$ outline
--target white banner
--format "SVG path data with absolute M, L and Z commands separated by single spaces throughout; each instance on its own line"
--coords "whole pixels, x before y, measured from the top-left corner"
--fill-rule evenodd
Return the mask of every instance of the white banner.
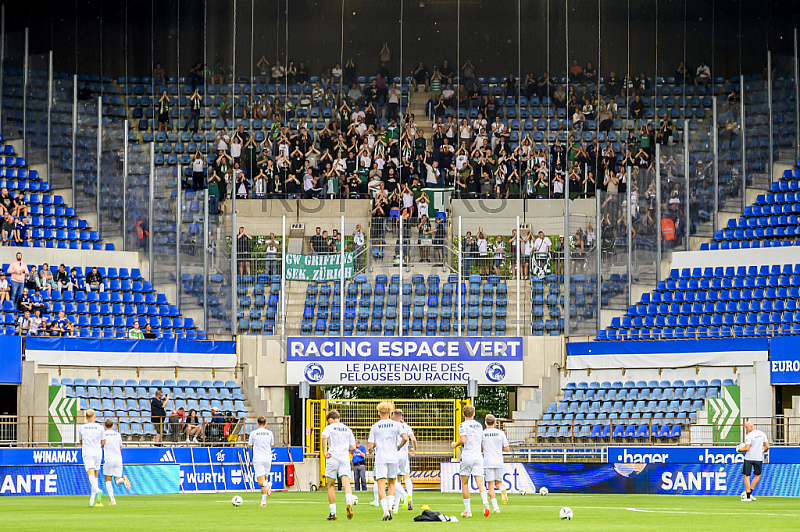
M 520 489 L 525 489 L 529 495 L 535 493 L 536 488 L 525 468 L 523 464 L 519 463 L 506 463 L 504 466 L 504 474 L 503 479 L 506 490 L 510 493 L 519 493 Z M 440 490 L 443 493 L 461 493 L 461 488 L 460 477 L 459 473 L 460 463 L 456 462 L 442 462 L 440 478 L 441 479 Z M 470 480 L 470 493 L 479 493 L 478 484 L 473 476 Z

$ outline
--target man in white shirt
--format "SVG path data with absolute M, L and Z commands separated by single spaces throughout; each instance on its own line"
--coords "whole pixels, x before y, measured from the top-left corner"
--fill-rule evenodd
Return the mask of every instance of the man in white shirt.
M 274 444 L 274 437 L 272 432 L 266 428 L 266 418 L 262 416 L 257 419 L 258 428 L 250 433 L 247 445 L 253 449 L 252 461 L 254 469 L 254 476 L 261 489 L 262 497 L 260 507 L 266 507 L 266 498 L 271 495 L 271 482 L 269 482 L 269 477 L 271 469 L 272 457 L 272 447 Z
M 353 259 L 354 257 L 354 266 L 357 272 L 364 268 L 363 264 L 365 249 L 365 233 L 362 228 L 361 224 L 357 224 L 355 231 L 353 232 L 354 252 Z
M 461 516 L 467 518 L 471 517 L 469 483 L 471 475 L 475 478 L 484 507 L 484 517 L 490 516 L 488 497 L 484 480 L 484 465 L 481 450 L 483 438 L 483 426 L 474 419 L 475 409 L 473 405 L 468 405 L 463 408 L 464 421 L 459 426 L 459 441 L 450 443 L 453 448 L 464 447 L 461 454 L 460 473 L 462 492 L 462 497 L 465 509 Z
M 741 453 L 745 453 L 743 467 L 745 490 L 741 497 L 742 502 L 750 502 L 756 500 L 752 495 L 761 476 L 762 466 L 764 458 L 764 453 L 769 450 L 769 444 L 766 434 L 760 430 L 755 429 L 752 421 L 747 421 L 745 424 L 746 435 L 744 444 L 738 446 L 737 451 Z M 754 476 L 751 482 L 751 470 Z
M 485 419 L 486 428 L 483 432 L 483 452 L 485 479 L 488 485 L 489 497 L 495 514 L 500 512 L 496 496 L 496 488 L 500 488 L 502 497 L 502 504 L 507 504 L 508 499 L 503 477 L 504 472 L 503 459 L 503 452 L 510 452 L 510 446 L 505 433 L 503 431 L 496 428 L 496 420 L 495 416 L 488 414 Z
M 85 424 L 80 428 L 79 435 L 82 446 L 82 455 L 85 469 L 87 473 L 91 487 L 91 492 L 89 502 L 90 507 L 102 507 L 101 496 L 102 492 L 98 485 L 98 473 L 100 469 L 102 458 L 102 447 L 103 427 L 96 420 L 95 411 L 90 409 L 85 412 Z
M 326 520 L 337 520 L 335 492 L 337 480 L 341 479 L 345 494 L 347 518 L 352 520 L 353 514 L 353 499 L 351 483 L 352 477 L 350 458 L 350 452 L 356 448 L 356 443 L 354 435 L 351 429 L 341 422 L 339 412 L 335 409 L 328 412 L 326 418 L 328 424 L 323 430 L 321 436 L 321 444 L 322 452 L 326 459 L 325 466 L 325 474 L 327 486 L 330 513 Z
M 368 442 L 368 451 L 375 453 L 375 478 L 378 484 L 378 493 L 383 511 L 383 521 L 392 520 L 391 510 L 394 506 L 395 498 L 395 480 L 397 476 L 398 458 L 398 451 L 407 442 L 408 438 L 401 424 L 389 418 L 394 406 L 389 402 L 382 402 L 376 408 L 381 419 L 370 427 Z M 388 482 L 388 498 L 385 492 Z
M 395 483 L 396 499 L 394 513 L 398 513 L 401 504 L 406 505 L 408 510 L 412 510 L 413 485 L 410 475 L 410 457 L 415 456 L 417 441 L 412 428 L 408 424 L 404 422 L 402 409 L 395 409 L 392 415 L 392 419 L 402 425 L 404 431 L 408 438 L 408 443 L 403 445 L 399 451 L 397 482 Z M 402 443 L 398 438 L 398 444 Z
M 104 424 L 106 430 L 103 432 L 101 444 L 104 450 L 104 458 L 103 471 L 105 478 L 105 482 L 110 501 L 110 505 L 116 505 L 116 500 L 114 494 L 114 483 L 118 486 L 124 484 L 126 489 L 130 489 L 130 483 L 127 475 L 123 475 L 123 465 L 121 453 L 122 439 L 121 434 L 117 431 L 113 429 L 115 422 L 111 419 L 107 419 Z

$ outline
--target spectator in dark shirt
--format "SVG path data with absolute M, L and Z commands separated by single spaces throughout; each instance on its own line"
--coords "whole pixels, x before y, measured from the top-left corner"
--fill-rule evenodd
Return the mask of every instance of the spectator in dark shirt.
M 640 95 L 636 94 L 634 102 L 630 103 L 630 109 L 632 114 L 635 119 L 644 118 L 644 114 L 645 108 L 644 103 L 641 99 Z
M 92 267 L 92 270 L 86 275 L 85 282 L 86 291 L 89 292 L 93 291 L 104 292 L 103 278 L 97 269 L 97 267 Z
M 237 237 L 237 253 L 239 258 L 238 263 L 239 275 L 250 275 L 251 271 L 250 262 L 250 257 L 252 237 L 247 234 L 244 227 L 240 227 Z
M 423 85 L 423 91 L 428 83 L 430 75 L 429 70 L 425 67 L 423 62 L 419 62 L 418 66 L 412 73 L 412 83 L 414 87 L 414 92 L 418 92 L 418 87 L 420 84 Z
M 166 416 L 166 406 L 169 400 L 169 394 L 164 395 L 162 391 L 159 388 L 151 400 L 151 421 L 156 431 L 155 443 L 160 443 L 162 438 L 162 434 L 164 430 L 164 423 Z
M 29 241 L 31 237 L 31 232 L 29 224 L 26 216 L 24 216 L 16 222 L 15 227 L 15 231 L 14 240 L 17 245 L 21 245 Z
M 59 291 L 68 290 L 70 285 L 68 273 L 66 272 L 64 264 L 60 264 L 58 269 L 54 276 L 54 280 Z
M 315 231 L 315 235 L 312 236 L 309 242 L 312 254 L 317 254 L 324 253 L 325 243 L 325 238 L 322 236 L 320 227 L 316 227 Z
M 33 305 L 32 300 L 27 287 L 22 289 L 22 293 L 17 304 L 17 309 L 20 311 L 24 311 L 33 312 Z
M 83 280 L 80 279 L 77 274 L 77 270 L 73 267 L 70 271 L 69 284 L 69 290 L 74 291 L 79 290 L 83 290 Z

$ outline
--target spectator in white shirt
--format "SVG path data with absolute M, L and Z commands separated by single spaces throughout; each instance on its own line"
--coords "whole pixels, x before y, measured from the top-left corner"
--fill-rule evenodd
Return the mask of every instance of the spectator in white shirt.
M 703 85 L 707 87 L 711 84 L 711 74 L 710 69 L 705 62 L 701 60 L 700 64 L 696 70 L 695 83 L 696 86 Z

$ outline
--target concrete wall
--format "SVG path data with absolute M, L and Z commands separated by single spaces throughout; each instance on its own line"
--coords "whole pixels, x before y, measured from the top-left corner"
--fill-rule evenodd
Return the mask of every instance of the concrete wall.
M 281 361 L 281 341 L 272 337 L 260 336 L 240 335 L 237 339 L 240 363 L 244 365 L 244 387 L 243 391 L 251 401 L 254 411 L 261 414 L 272 413 L 276 415 L 283 415 L 285 410 L 286 366 Z
M 370 218 L 371 204 L 370 200 L 289 200 L 267 199 L 265 200 L 237 200 L 236 204 L 238 225 L 244 227 L 251 236 L 268 235 L 271 231 L 280 236 L 282 230 L 283 216 L 287 218 L 287 234 L 292 223 L 299 222 L 305 223 L 305 233 L 308 237 L 314 234 L 314 228 L 318 226 L 325 230 L 340 229 L 341 215 L 346 217 L 345 232 L 353 232 L 356 223 L 360 223 L 366 228 Z
M 23 361 L 22 372 L 22 382 L 18 389 L 18 417 L 27 419 L 32 416 L 33 424 L 29 427 L 27 422 L 19 423 L 17 435 L 18 441 L 25 442 L 31 441 L 36 442 L 48 442 L 48 424 L 49 389 L 50 379 L 47 373 L 40 370 L 37 363 L 32 361 Z

